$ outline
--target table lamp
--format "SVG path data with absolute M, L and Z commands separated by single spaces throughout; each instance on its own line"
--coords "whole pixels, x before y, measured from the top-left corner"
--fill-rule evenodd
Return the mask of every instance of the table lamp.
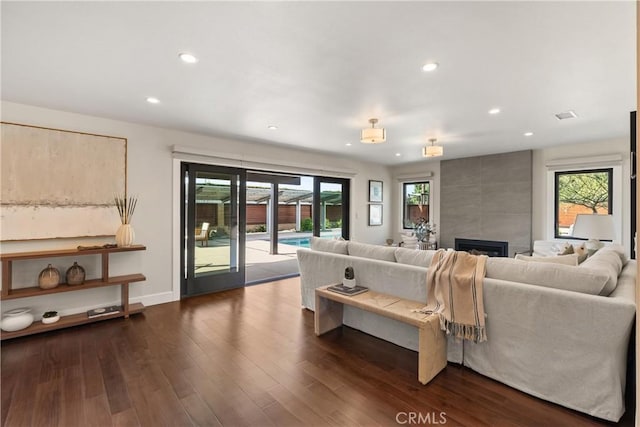
M 586 246 L 589 251 L 595 251 L 603 247 L 605 245 L 600 240 L 606 240 L 613 241 L 615 238 L 615 230 L 612 215 L 588 214 L 578 214 L 575 221 L 572 236 L 575 237 L 588 239 Z

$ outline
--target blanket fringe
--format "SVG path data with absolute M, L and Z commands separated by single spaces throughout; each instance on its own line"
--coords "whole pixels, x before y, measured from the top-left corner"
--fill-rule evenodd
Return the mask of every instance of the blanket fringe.
M 432 315 L 434 314 L 439 316 L 440 325 L 440 329 L 446 332 L 447 335 L 452 335 L 457 338 L 461 338 L 467 340 L 471 340 L 476 343 L 482 342 L 487 340 L 486 329 L 484 326 L 469 325 L 451 322 L 447 320 L 444 314 L 423 307 L 420 309 L 413 309 L 412 312 Z
M 471 340 L 476 343 L 482 342 L 487 340 L 486 331 L 486 327 L 481 326 L 461 324 L 448 321 L 443 314 L 439 314 L 440 326 L 441 330 L 445 331 L 447 335 L 452 335 L 457 338 L 462 338 L 466 340 Z

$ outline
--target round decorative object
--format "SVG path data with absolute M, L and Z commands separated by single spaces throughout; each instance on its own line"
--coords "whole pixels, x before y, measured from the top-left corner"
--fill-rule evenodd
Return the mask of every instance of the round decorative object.
M 128 247 L 132 245 L 134 241 L 135 234 L 131 224 L 121 224 L 116 233 L 115 239 L 118 247 Z
M 48 311 L 43 314 L 41 322 L 42 321 L 43 324 L 49 324 L 57 322 L 60 318 L 60 317 L 57 312 L 58 311 Z
M 48 264 L 47 268 L 41 271 L 39 275 L 38 282 L 40 288 L 45 289 L 51 289 L 57 287 L 60 282 L 60 272 L 56 268 L 51 265 L 53 264 Z
M 9 332 L 21 330 L 26 328 L 32 324 L 34 319 L 33 315 L 30 312 L 31 308 L 19 308 L 6 312 L 3 317 L 0 328 L 5 331 Z
M 79 285 L 83 283 L 85 279 L 85 274 L 86 276 L 85 270 L 82 266 L 78 265 L 75 261 L 73 265 L 66 272 L 66 278 L 67 284 L 72 285 Z

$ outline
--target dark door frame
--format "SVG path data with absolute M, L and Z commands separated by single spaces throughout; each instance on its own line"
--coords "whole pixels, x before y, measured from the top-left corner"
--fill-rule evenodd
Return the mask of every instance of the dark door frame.
M 213 292 L 232 288 L 243 287 L 245 283 L 246 214 L 246 170 L 239 168 L 235 168 L 182 161 L 181 166 L 181 197 L 182 205 L 180 222 L 181 230 L 182 254 L 180 258 L 181 276 L 181 297 L 188 297 L 203 293 Z M 194 254 L 196 242 L 195 237 L 196 220 L 195 215 L 195 198 L 188 197 L 191 193 L 195 194 L 195 179 L 187 179 L 191 173 L 194 177 L 196 172 L 205 172 L 236 175 L 239 182 L 231 182 L 231 201 L 237 200 L 237 215 L 233 214 L 234 209 L 230 210 L 229 236 L 235 236 L 235 244 L 237 248 L 237 258 L 235 262 L 238 271 L 205 276 L 199 279 L 192 276 L 195 268 L 195 258 Z M 197 290 L 204 286 L 212 289 L 203 291 Z M 196 279 L 199 283 L 196 286 Z M 233 255 L 231 259 L 233 265 Z M 208 280 L 208 284 L 203 283 Z
M 342 229 L 342 238 L 348 241 L 350 233 L 349 226 L 350 210 L 349 206 L 350 200 L 350 179 L 345 178 L 323 177 L 314 176 L 313 193 L 312 217 L 313 219 L 313 236 L 319 237 L 321 228 L 320 218 L 321 204 L 321 183 L 325 183 L 342 184 Z

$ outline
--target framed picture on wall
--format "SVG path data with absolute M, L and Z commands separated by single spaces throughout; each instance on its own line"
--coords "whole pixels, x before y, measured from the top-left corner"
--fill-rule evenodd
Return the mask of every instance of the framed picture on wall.
M 379 204 L 369 204 L 369 215 L 368 226 L 378 226 L 382 225 L 383 205 Z
M 383 181 L 369 180 L 369 202 L 383 202 Z

